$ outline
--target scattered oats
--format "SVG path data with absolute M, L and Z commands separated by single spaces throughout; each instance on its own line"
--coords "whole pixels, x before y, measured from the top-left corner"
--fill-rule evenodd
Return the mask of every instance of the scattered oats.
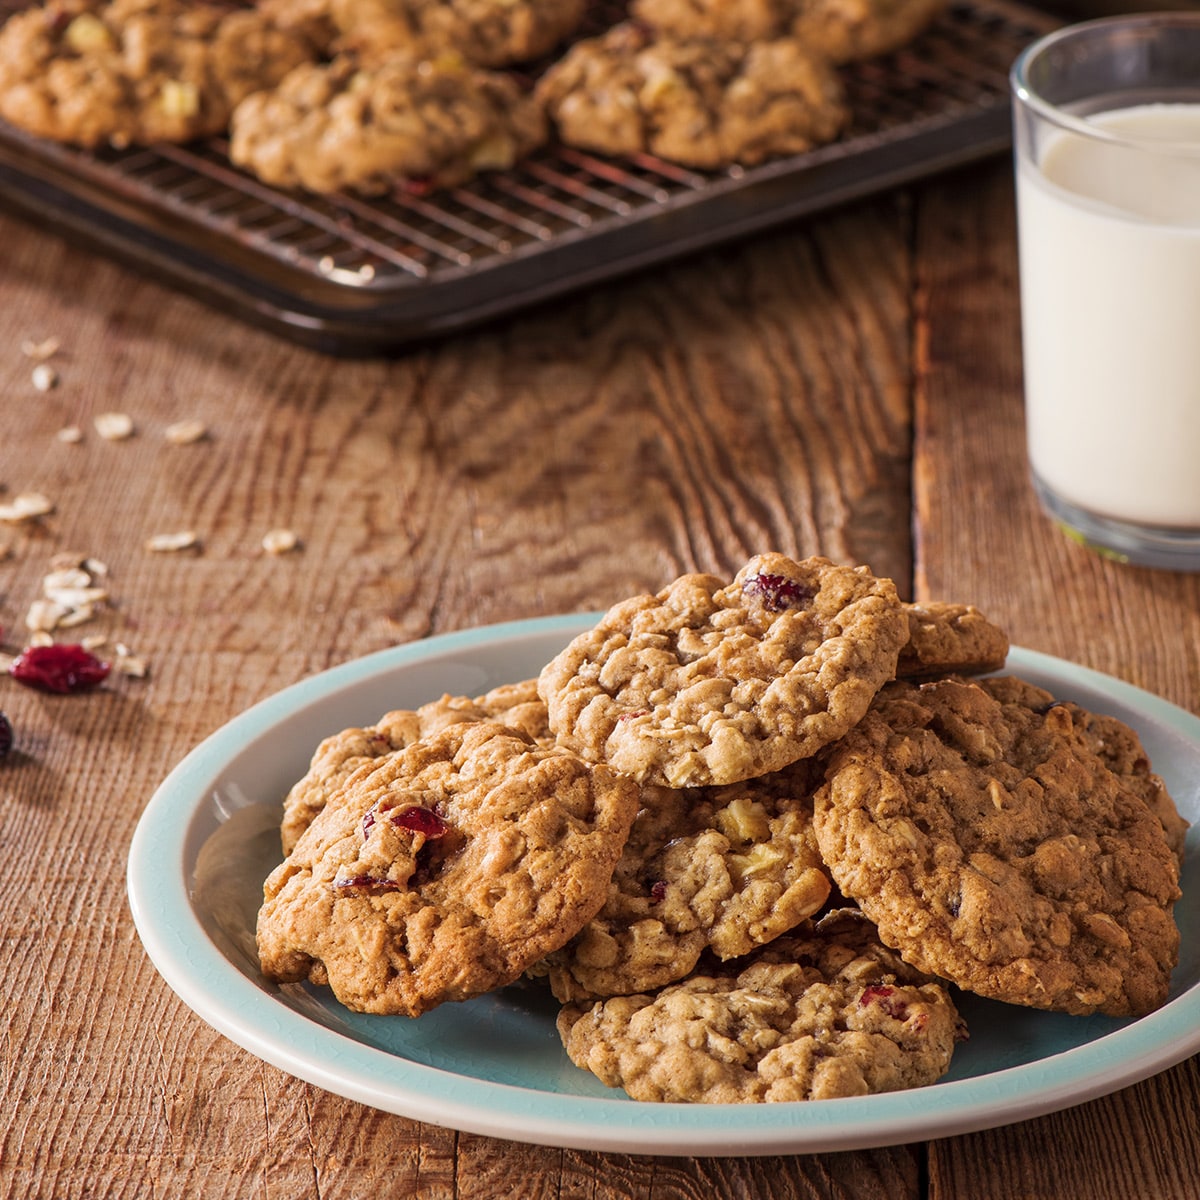
M 78 425 L 70 425 L 64 427 L 57 432 L 56 437 L 59 441 L 69 444 L 76 444 L 82 442 L 84 436 L 83 431 Z
M 9 672 L 16 657 L 0 651 L 0 672 Z
M 86 569 L 86 560 L 82 554 L 71 551 L 59 551 L 52 555 L 50 562 L 52 572 L 73 570 L 79 568 Z
M 91 651 L 95 651 L 106 645 L 108 640 L 107 636 L 103 634 L 92 634 L 82 637 L 80 643 L 85 650 Z
M 55 590 L 88 588 L 92 583 L 91 575 L 79 565 L 73 564 L 69 566 L 56 566 L 52 564 L 53 570 L 43 578 L 43 590 L 47 592 Z
M 57 621 L 57 628 L 70 628 L 87 623 L 94 618 L 96 611 L 94 606 L 90 604 L 85 604 L 71 609 Z
M 290 529 L 279 528 L 269 531 L 262 539 L 262 547 L 268 554 L 279 555 L 289 552 L 298 548 L 300 544 L 298 536 Z
M 32 519 L 46 515 L 54 511 L 54 503 L 40 493 L 29 492 L 16 495 L 9 504 L 0 504 L 0 521 L 19 522 Z
M 132 436 L 135 428 L 131 417 L 124 413 L 117 412 L 99 413 L 94 419 L 93 423 L 100 436 L 107 440 L 114 441 L 124 440 Z
M 164 435 L 167 441 L 177 445 L 191 444 L 204 439 L 208 436 L 208 429 L 204 422 L 197 419 L 188 419 L 171 424 L 166 428 Z
M 119 673 L 133 678 L 145 678 L 148 673 L 148 667 L 145 661 L 141 658 L 128 653 L 118 653 L 113 662 L 114 669 Z
M 47 392 L 54 388 L 59 382 L 59 375 L 52 366 L 44 362 L 38 364 L 33 370 L 31 375 L 33 386 L 40 392 Z
M 54 640 L 50 633 L 45 631 L 35 631 L 31 635 L 28 641 L 28 646 L 48 646 L 54 644 Z
M 47 599 L 37 599 L 31 604 L 25 617 L 25 624 L 28 629 L 37 632 L 50 632 L 56 628 L 69 611 L 66 607 Z
M 174 533 L 167 533 L 154 535 L 146 542 L 146 549 L 155 552 L 175 552 L 199 546 L 199 538 L 195 532 L 191 530 Z
M 93 580 L 107 578 L 109 571 L 107 564 L 100 560 L 89 556 L 83 559 L 81 565 L 90 575 Z
M 60 346 L 59 338 L 51 337 L 38 342 L 28 339 L 23 342 L 21 348 L 23 354 L 32 359 L 43 361 L 53 356 L 58 350 Z

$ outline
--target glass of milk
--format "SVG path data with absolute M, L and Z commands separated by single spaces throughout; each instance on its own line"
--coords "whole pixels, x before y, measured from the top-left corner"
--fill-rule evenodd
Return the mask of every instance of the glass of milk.
M 1022 53 L 1012 71 L 1027 439 L 1034 486 L 1045 510 L 1076 538 L 1124 562 L 1200 572 L 1200 13 L 1163 13 L 1111 18 L 1072 26 L 1045 37 Z

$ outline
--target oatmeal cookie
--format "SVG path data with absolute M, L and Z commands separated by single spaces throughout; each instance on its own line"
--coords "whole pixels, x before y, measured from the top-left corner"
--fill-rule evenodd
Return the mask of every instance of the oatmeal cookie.
M 1178 897 L 1178 868 L 1158 819 L 1137 792 L 1099 758 L 1069 706 L 1044 703 L 1045 694 L 1003 681 L 948 679 L 924 684 L 891 683 L 863 719 L 831 752 L 826 785 L 815 794 L 815 826 L 822 854 L 837 884 L 878 926 L 881 939 L 916 967 L 984 996 L 1041 1009 L 1120 1016 L 1145 1014 L 1164 1002 L 1180 943 L 1171 908 Z
M 706 949 L 722 960 L 744 955 L 788 931 L 820 909 L 830 893 L 830 880 L 819 856 L 812 827 L 811 795 L 822 775 L 812 760 L 803 760 L 781 772 L 727 787 L 676 790 L 650 786 L 643 789 L 641 808 L 613 877 L 603 909 L 565 948 L 549 956 L 544 965 L 555 997 L 564 1002 L 655 990 L 688 975 Z
M 370 65 L 348 53 L 329 63 L 303 65 L 288 74 L 276 88 L 250 96 L 235 110 L 231 124 L 230 159 L 275 187 L 301 187 L 320 194 L 349 189 L 367 194 L 384 192 L 406 181 L 432 187 L 455 186 L 482 172 L 509 168 L 543 142 L 547 128 L 540 107 L 511 77 L 470 67 L 451 53 L 432 59 L 393 57 Z
M 599 910 L 638 806 L 637 786 L 605 766 L 592 767 L 573 756 L 539 747 L 519 731 L 487 721 L 457 724 L 393 754 L 355 777 L 335 803 L 325 808 L 266 882 L 256 930 L 261 969 L 270 980 L 327 983 L 341 1002 L 358 1011 L 416 1016 L 444 1001 L 464 999 L 512 982 L 537 960 L 564 944 Z
M 361 767 L 377 765 L 383 758 L 449 726 L 468 721 L 491 720 L 520 729 L 536 741 L 552 746 L 553 739 L 548 730 L 545 706 L 537 694 L 535 678 L 519 684 L 503 685 L 475 699 L 446 695 L 415 710 L 392 710 L 372 726 L 348 728 L 323 740 L 314 753 L 307 773 L 293 785 L 284 799 L 280 838 L 284 855 L 290 853 L 301 834 Z
M 578 636 L 540 672 L 539 691 L 547 704 L 550 727 L 561 745 L 592 761 L 606 762 L 641 782 L 677 787 L 731 784 L 778 770 L 817 751 L 844 733 L 862 716 L 879 687 L 893 676 L 900 647 L 908 637 L 908 622 L 891 581 L 817 557 L 798 562 L 778 553 L 753 557 L 730 584 L 711 574 L 686 574 L 657 595 L 638 596 L 614 605 L 594 628 Z
M 587 10 L 587 0 L 329 0 L 333 19 L 345 43 L 362 50 L 384 53 L 419 45 L 430 57 L 449 50 L 479 66 L 498 68 L 542 58 L 580 27 Z
M 808 53 L 795 38 L 741 44 L 713 39 L 675 39 L 626 22 L 598 37 L 578 42 L 538 80 L 537 91 L 563 143 L 606 154 L 626 157 L 646 153 L 699 169 L 714 169 L 734 164 L 754 165 L 770 158 L 799 153 L 836 139 L 849 115 L 838 76 L 824 60 Z
M 917 37 L 946 6 L 946 0 L 634 0 L 630 12 L 640 21 L 673 37 L 728 39 L 750 41 L 784 37 L 795 37 L 808 50 L 838 64 L 876 57 L 894 51 Z
M 79 0 L 58 0 L 13 16 L 0 31 L 0 117 L 36 136 L 93 148 L 106 142 L 118 147 L 163 142 L 179 143 L 224 131 L 234 107 L 250 93 L 272 85 L 314 53 L 311 44 L 299 33 L 277 27 L 255 10 L 171 0 L 116 0 L 106 5 Z
M 731 1103 L 817 1100 L 892 1091 L 932 1084 L 946 1072 L 964 1028 L 946 988 L 915 973 L 880 943 L 861 914 L 837 912 L 799 934 L 779 939 L 747 959 L 719 971 L 697 974 L 658 993 L 613 998 L 586 1008 L 571 1004 L 561 1011 L 557 1026 L 570 1059 L 611 1087 L 622 1087 L 634 1099 L 645 1101 Z
M 1149 757 L 1136 731 L 1115 717 L 1091 712 L 1074 703 L 1055 700 L 1051 694 L 1024 681 L 1010 677 L 993 681 L 988 688 L 996 698 L 1006 703 L 1023 703 L 1029 707 L 1047 709 L 1053 704 L 1065 707 L 1090 748 L 1127 786 L 1140 795 L 1162 824 L 1168 843 L 1178 860 L 1182 858 L 1188 823 L 1179 812 L 1161 777 L 1152 771 Z
M 990 621 L 974 606 L 941 602 L 905 604 L 909 625 L 909 640 L 901 650 L 897 668 L 897 677 L 908 679 L 931 678 L 948 674 L 974 675 L 1001 669 L 1005 664 L 1010 646 L 1008 637 L 1004 630 Z

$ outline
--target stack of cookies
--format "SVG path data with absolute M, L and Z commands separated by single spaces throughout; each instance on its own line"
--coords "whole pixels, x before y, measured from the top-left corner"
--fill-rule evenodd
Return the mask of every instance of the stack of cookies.
M 228 134 L 230 159 L 271 185 L 323 193 L 455 186 L 482 172 L 510 168 L 555 135 L 565 144 L 615 156 L 654 155 L 699 169 L 713 169 L 801 152 L 839 137 L 849 118 L 840 71 L 843 64 L 891 52 L 923 32 L 946 0 L 633 0 L 631 14 L 616 0 L 591 5 L 587 0 L 262 0 L 250 6 L 203 0 L 46 0 L 12 17 L 0 32 L 0 118 L 38 136 L 88 147 L 141 145 Z
M 686 574 L 659 593 L 623 600 L 544 667 L 538 676 L 473 698 L 448 696 L 327 738 L 282 805 L 283 863 L 267 878 L 257 937 L 263 973 L 274 981 L 324 984 L 356 1011 L 412 1015 L 522 980 L 553 991 L 565 1050 L 575 1063 L 639 1100 L 734 1102 L 816 1099 L 922 1086 L 942 1077 L 965 1030 L 954 1001 L 955 989 L 1024 1006 L 1077 1014 L 1143 1015 L 1164 1002 L 1180 939 L 1173 917 L 1185 825 L 1132 729 L 999 671 L 1009 653 L 1006 634 L 970 605 L 902 603 L 892 583 L 858 567 L 768 553 L 754 557 L 732 580 Z

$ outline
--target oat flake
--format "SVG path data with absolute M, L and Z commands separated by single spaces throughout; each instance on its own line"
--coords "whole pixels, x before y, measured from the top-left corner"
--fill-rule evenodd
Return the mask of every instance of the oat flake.
M 299 548 L 299 538 L 292 529 L 278 528 L 268 532 L 262 539 L 262 547 L 268 554 L 280 555 Z
M 99 435 L 107 440 L 114 441 L 124 440 L 132 436 L 135 428 L 131 417 L 124 413 L 117 412 L 99 413 L 94 419 L 93 423 Z
M 199 538 L 195 532 L 189 530 L 172 533 L 163 533 L 152 536 L 146 543 L 146 549 L 155 552 L 175 552 L 199 546 Z
M 197 419 L 189 419 L 173 423 L 165 429 L 164 434 L 167 441 L 177 445 L 191 444 L 207 438 L 208 429 L 204 422 Z
M 53 512 L 55 507 L 52 501 L 40 493 L 29 492 L 17 494 L 8 504 L 0 504 L 0 521 L 19 522 L 43 516 Z

